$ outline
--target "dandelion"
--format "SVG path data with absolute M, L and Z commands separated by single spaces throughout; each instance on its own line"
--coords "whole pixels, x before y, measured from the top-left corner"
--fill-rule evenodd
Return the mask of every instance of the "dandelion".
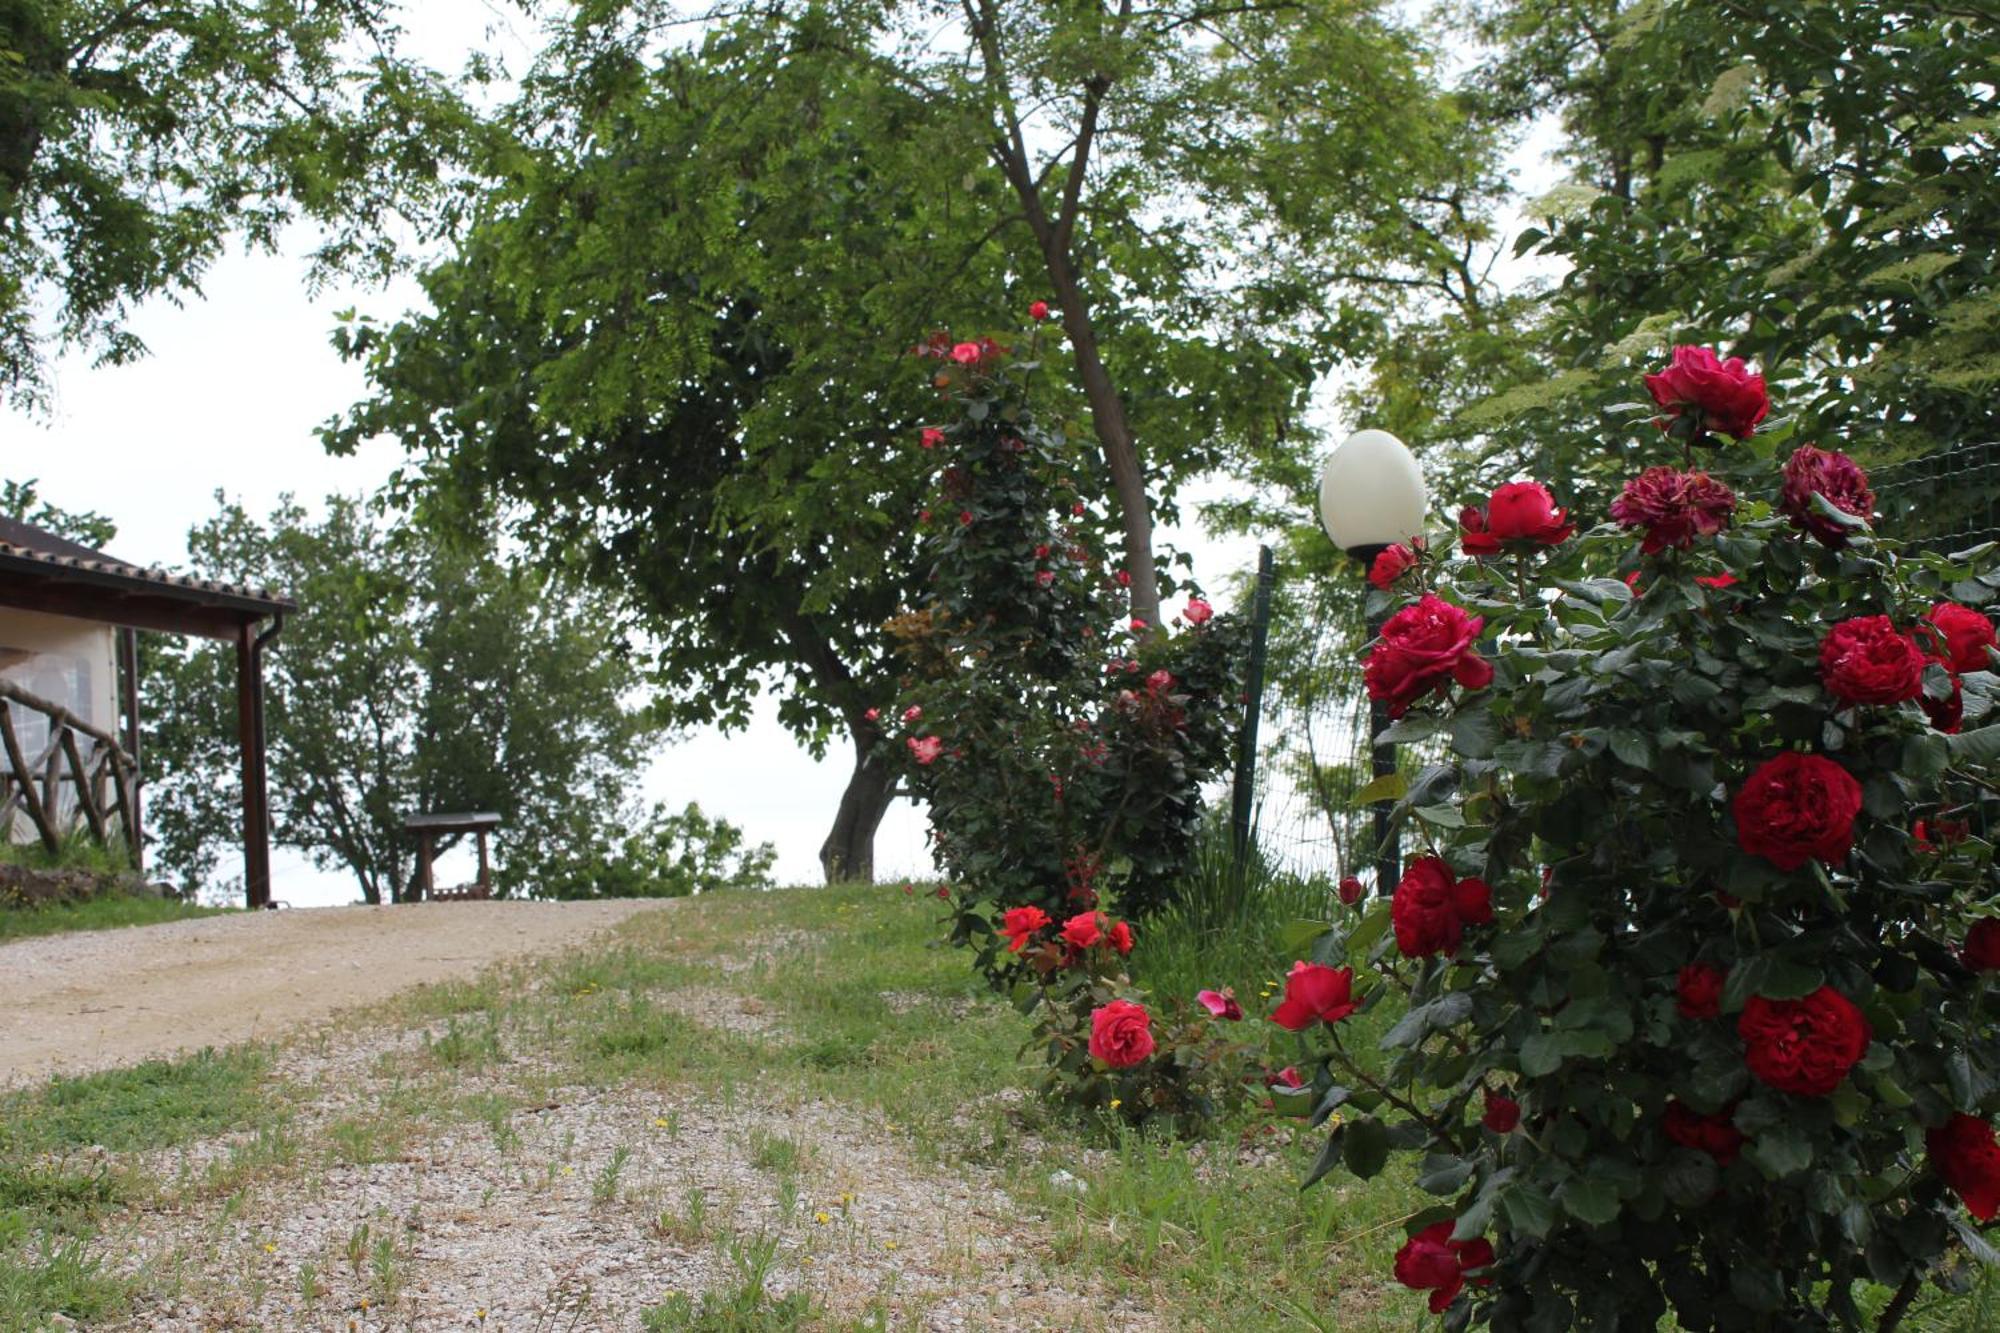
M 817 1211 L 814 1216 L 814 1219 L 817 1224 L 824 1225 L 831 1221 L 830 1216 L 826 1211 Z
M 670 1127 L 670 1121 L 664 1117 L 655 1117 L 652 1124 L 657 1128 L 666 1128 Z
M 275 1244 L 266 1242 L 262 1247 L 265 1253 L 270 1254 L 274 1254 L 277 1248 Z
M 1122 1099 L 1116 1098 L 1112 1098 L 1109 1104 L 1111 1109 L 1115 1110 L 1122 1106 Z
M 885 1241 L 885 1250 L 894 1251 L 899 1248 L 899 1243 L 893 1240 Z

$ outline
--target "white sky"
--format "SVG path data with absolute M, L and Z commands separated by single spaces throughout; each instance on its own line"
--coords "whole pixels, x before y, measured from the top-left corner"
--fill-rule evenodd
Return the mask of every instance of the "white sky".
M 312 429 L 366 394 L 359 368 L 342 364 L 328 341 L 335 311 L 350 306 L 392 321 L 421 297 L 412 283 L 307 295 L 302 243 L 277 256 L 232 254 L 210 271 L 201 295 L 180 306 L 158 299 L 140 309 L 130 325 L 152 352 L 131 366 L 94 368 L 86 358 L 66 357 L 55 366 L 55 408 L 45 420 L 0 409 L 0 477 L 39 480 L 42 497 L 59 507 L 103 511 L 119 525 L 113 553 L 136 564 L 184 564 L 187 530 L 214 515 L 217 487 L 261 516 L 287 491 L 312 508 L 329 492 L 371 492 L 400 459 L 394 445 L 379 442 L 346 459 L 327 456 Z M 731 736 L 704 730 L 662 748 L 640 782 L 643 797 L 679 805 L 692 800 L 777 847 L 780 882 L 817 881 L 817 848 L 831 822 L 849 767 L 844 747 L 817 764 L 775 723 L 775 704 L 765 700 L 747 731 Z M 448 70 L 489 37 L 520 63 L 521 33 L 482 0 L 425 0 L 412 21 L 412 53 Z M 884 819 L 875 847 L 879 878 L 930 873 L 922 816 L 900 800 Z M 273 896 L 299 906 L 348 902 L 357 896 L 349 877 L 316 870 L 295 853 L 275 852 Z M 1216 590 L 1255 558 L 1252 538 L 1219 543 L 1186 529 L 1161 531 L 1161 539 L 1193 554 L 1201 583 Z M 446 860 L 446 879 L 470 878 L 463 853 Z M 220 867 L 222 876 L 240 875 L 240 857 Z

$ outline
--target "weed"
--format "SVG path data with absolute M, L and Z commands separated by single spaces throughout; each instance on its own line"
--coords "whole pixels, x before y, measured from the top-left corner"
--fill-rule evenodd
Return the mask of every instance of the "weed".
M 297 1274 L 298 1291 L 302 1307 L 311 1310 L 324 1292 L 317 1265 L 311 1261 L 306 1261 L 300 1264 Z
M 607 1205 L 615 1201 L 621 1174 L 631 1155 L 631 1149 L 620 1144 L 592 1180 L 592 1198 L 594 1203 L 600 1206 Z
M 55 1078 L 38 1090 L 7 1095 L 0 1104 L 0 1150 L 39 1149 L 97 1146 L 116 1151 L 136 1151 L 166 1147 L 243 1127 L 265 1110 L 264 1085 L 266 1059 L 260 1050 L 240 1048 L 221 1053 L 209 1049 L 176 1061 L 149 1061 L 133 1067 L 73 1078 Z

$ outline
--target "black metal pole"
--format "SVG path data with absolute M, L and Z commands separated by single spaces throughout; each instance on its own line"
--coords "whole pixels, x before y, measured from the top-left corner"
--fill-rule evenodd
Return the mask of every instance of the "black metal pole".
M 1376 892 L 1383 895 L 1392 892 L 1400 877 L 1400 846 L 1390 827 L 1394 802 L 1387 799 L 1374 803 L 1373 825 L 1376 850 Z M 1396 772 L 1398 767 L 1396 748 L 1393 744 L 1382 744 L 1380 738 L 1390 726 L 1386 702 L 1378 699 L 1370 699 L 1370 733 L 1373 777 L 1379 778 Z M 1367 632 L 1370 643 L 1379 636 L 1386 616 L 1377 614 L 1368 617 Z
M 1391 822 L 1394 800 L 1374 802 L 1373 828 L 1376 853 L 1376 893 L 1381 896 L 1391 893 L 1400 877 L 1400 841 L 1392 833 Z M 1371 699 L 1369 718 L 1372 776 L 1377 778 L 1398 772 L 1396 746 L 1379 741 L 1390 725 L 1385 701 Z M 1348 552 L 1359 564 L 1365 576 L 1385 544 L 1351 548 Z M 1387 615 L 1377 612 L 1366 616 L 1367 641 L 1372 643 L 1380 634 Z
M 1253 603 L 1252 635 L 1245 684 L 1245 706 L 1233 792 L 1232 826 L 1235 861 L 1240 870 L 1248 851 L 1254 807 L 1255 777 L 1275 559 L 1269 546 L 1261 546 Z

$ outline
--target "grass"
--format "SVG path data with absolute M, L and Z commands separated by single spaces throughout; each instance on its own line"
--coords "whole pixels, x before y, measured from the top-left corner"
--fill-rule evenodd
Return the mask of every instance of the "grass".
M 56 1312 L 84 1324 L 112 1319 L 166 1279 L 113 1262 L 122 1218 L 133 1212 L 254 1196 L 261 1183 L 394 1158 L 456 1123 L 528 1173 L 578 1177 L 600 1226 L 628 1225 L 655 1243 L 714 1255 L 709 1290 L 661 1298 L 642 1315 L 647 1330 L 711 1333 L 906 1327 L 886 1305 L 836 1315 L 808 1275 L 811 1243 L 836 1265 L 848 1240 L 827 1178 L 843 1167 L 806 1122 L 755 1120 L 735 1142 L 777 1210 L 748 1223 L 733 1193 L 681 1178 L 648 1185 L 630 1148 L 523 1147 L 520 1131 L 559 1088 L 637 1091 L 661 1107 L 635 1133 L 680 1138 L 680 1106 L 822 1106 L 862 1133 L 893 1136 L 918 1171 L 988 1183 L 1028 1219 L 1008 1240 L 1070 1290 L 1155 1312 L 1168 1328 L 1372 1332 L 1426 1327 L 1421 1300 L 1389 1277 L 1404 1218 L 1427 1202 L 1401 1164 L 1366 1183 L 1337 1172 L 1308 1193 L 1297 1190 L 1320 1137 L 1252 1107 L 1193 1144 L 1055 1112 L 1031 1094 L 1036 1070 L 1019 1060 L 1027 1023 L 977 984 L 959 953 L 937 946 L 937 903 L 892 885 L 764 894 L 713 894 L 645 915 L 565 958 L 407 992 L 362 1021 L 413 1030 L 378 1072 L 376 1089 L 301 1142 L 263 1052 L 211 1053 L 50 1084 L 0 1098 L 0 1330 L 42 1328 Z M 1143 929 L 1137 961 L 1163 998 L 1236 979 L 1253 1014 L 1262 1007 L 1253 989 L 1289 965 L 1269 944 L 1278 923 L 1326 908 L 1323 887 L 1264 875 L 1231 882 L 1218 872 L 1188 908 Z M 383 1213 L 338 1234 L 285 1278 L 303 1309 L 363 1293 L 385 1311 L 423 1277 L 419 1247 L 397 1218 Z M 1963 1297 L 1928 1291 L 1904 1329 L 1917 1333 L 1966 1333 L 1994 1326 L 2000 1288 L 1984 1281 Z M 151 1180 L 136 1156 L 227 1136 L 226 1163 L 181 1181 Z M 1350 1023 L 1350 1049 L 1366 1049 L 1394 1015 L 1380 1010 Z M 1272 1065 L 1297 1059 L 1296 1039 L 1251 1022 L 1245 1036 L 1269 1036 Z M 731 1022 L 754 996 L 757 1024 Z
M 233 909 L 205 907 L 169 899 L 119 895 L 110 895 L 81 901 L 29 907 L 15 906 L 0 908 L 0 941 L 75 931 L 101 930 L 146 925 L 217 915 Z

